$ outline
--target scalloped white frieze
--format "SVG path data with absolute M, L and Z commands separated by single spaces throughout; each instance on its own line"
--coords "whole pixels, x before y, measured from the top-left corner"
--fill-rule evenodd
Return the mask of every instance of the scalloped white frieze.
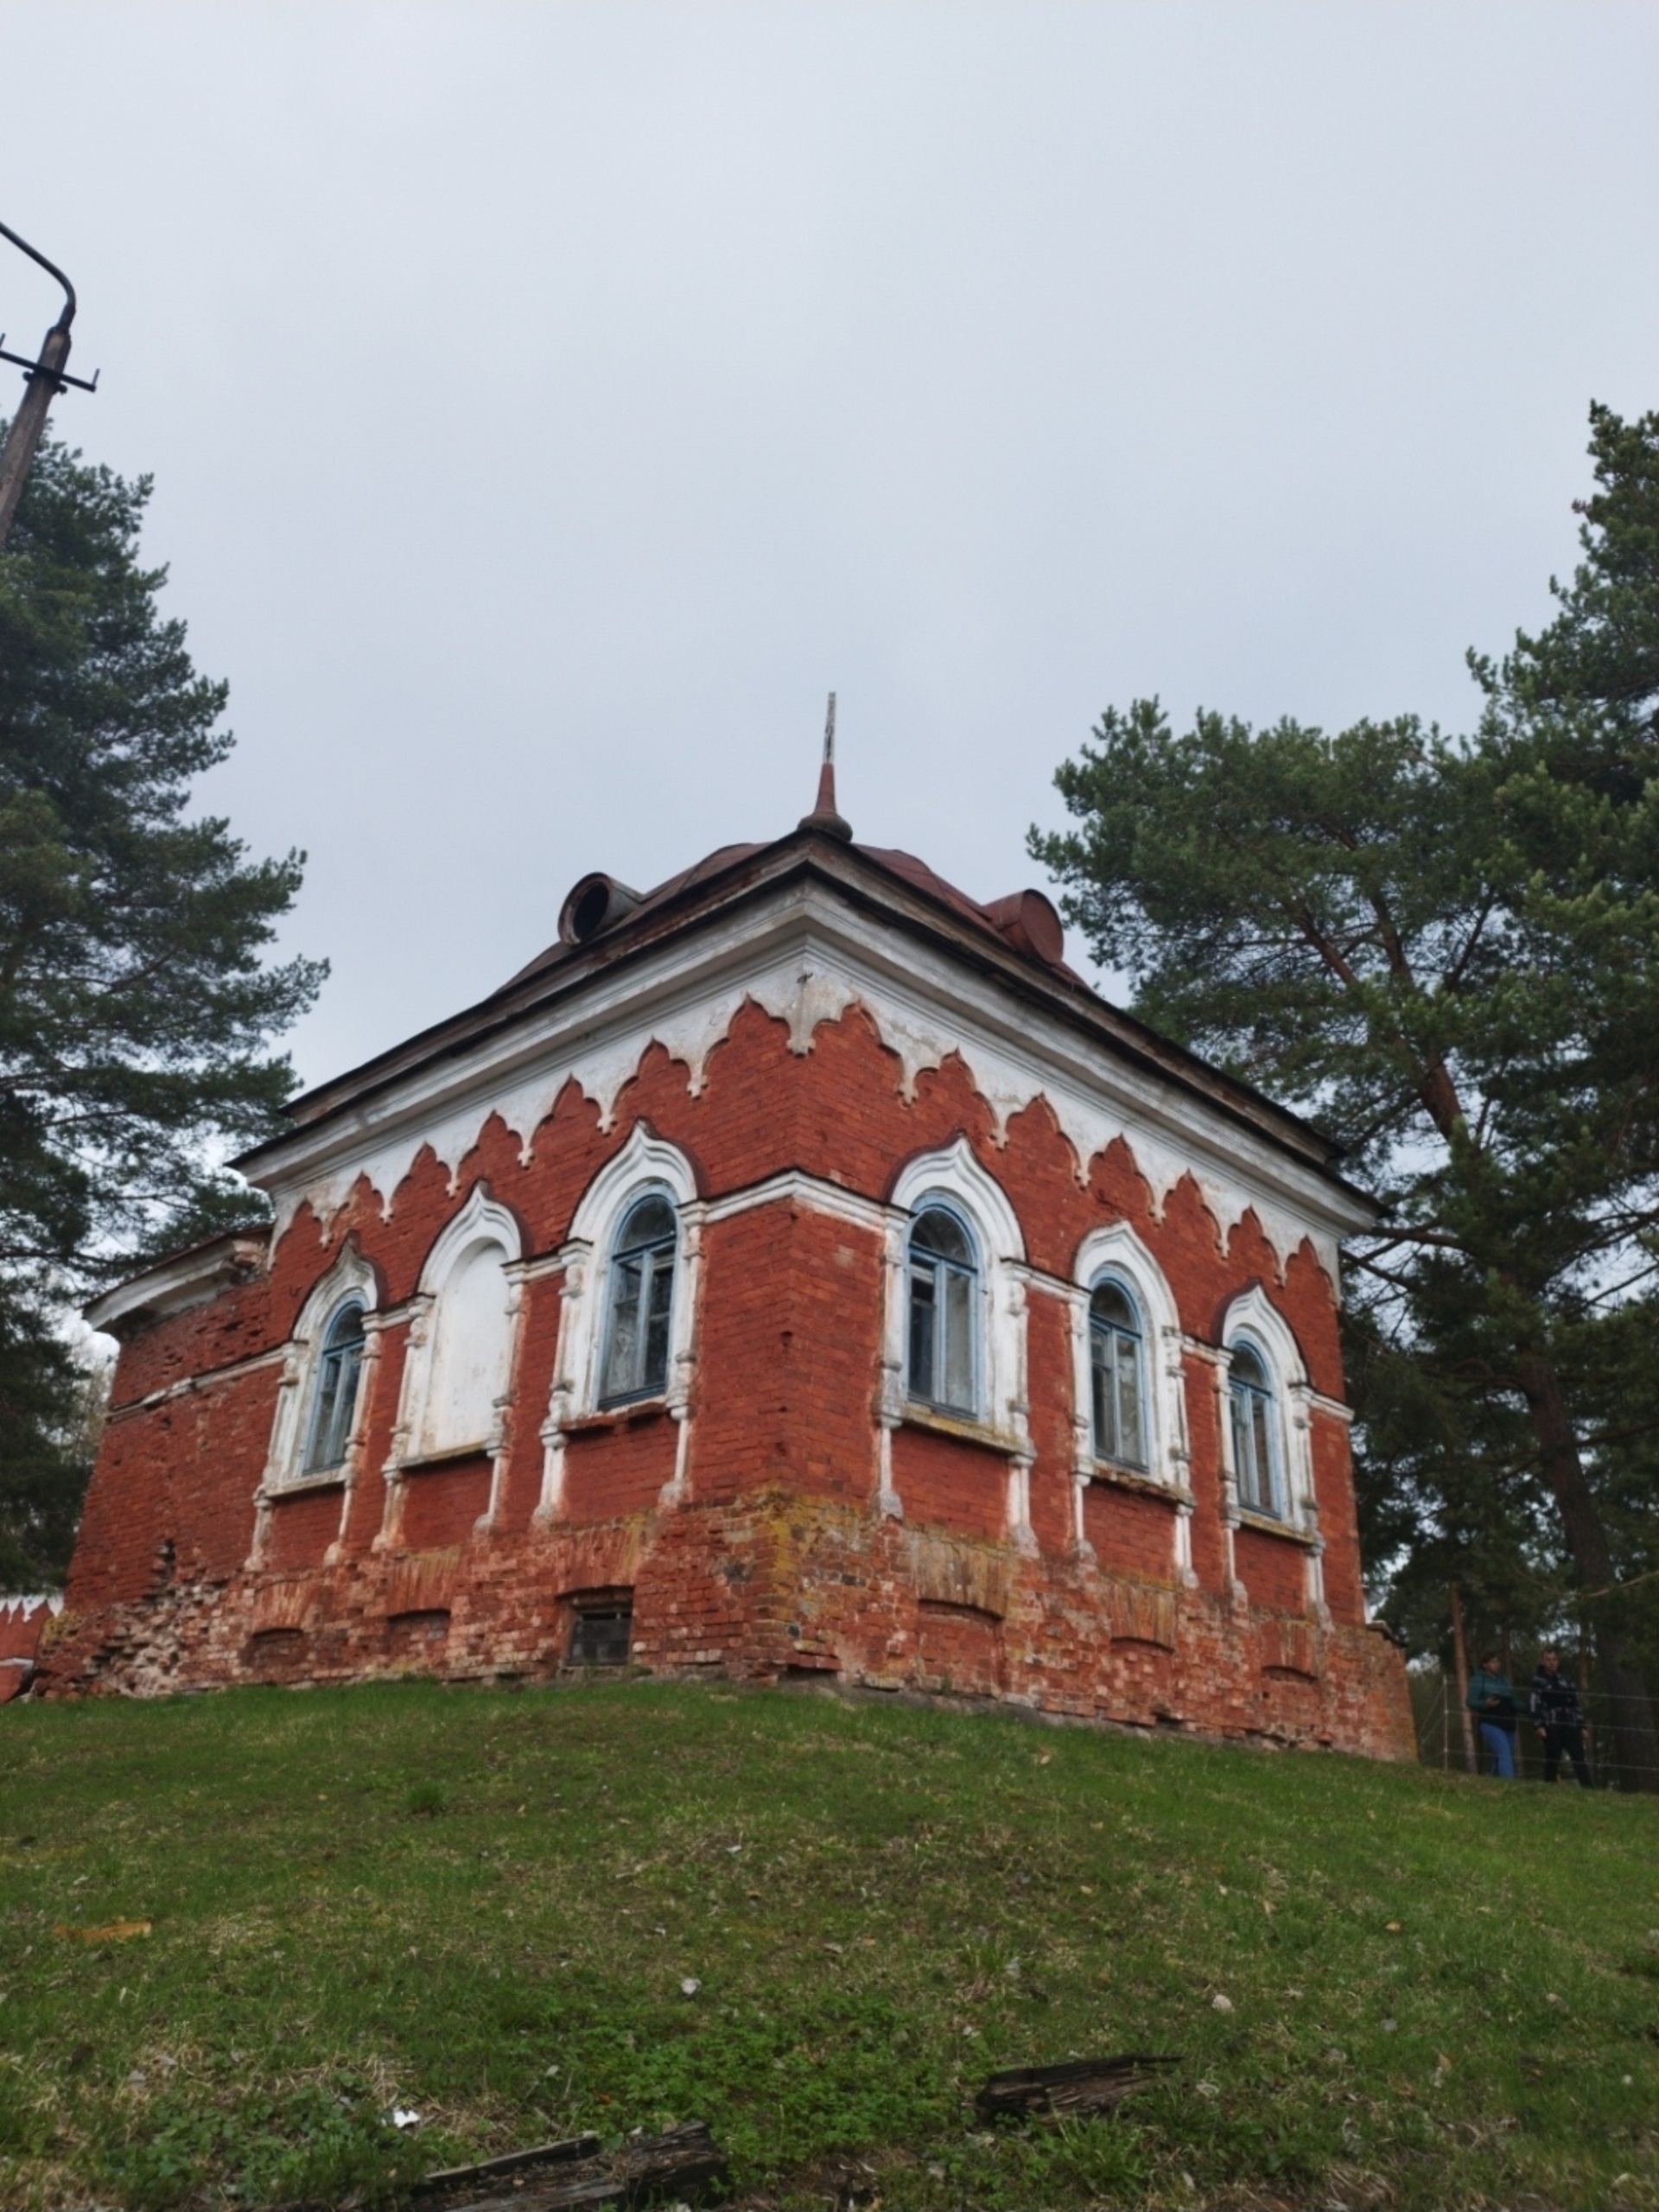
M 1046 1098 L 1073 1152 L 1078 1180 L 1086 1184 L 1091 1161 L 1117 1139 L 1123 1139 L 1160 1215 L 1173 1187 L 1189 1173 L 1225 1238 L 1252 1209 L 1283 1270 L 1306 1237 L 1335 1287 L 1338 1277 L 1338 1243 L 1324 1225 L 1283 1205 L 1244 1177 L 1223 1176 L 1170 1143 L 1163 1134 L 1039 1065 L 1038 1058 L 931 1011 L 924 996 L 801 963 L 798 957 L 659 1014 L 651 1020 L 588 1042 L 499 1087 L 481 1088 L 462 1103 L 373 1141 L 320 1173 L 315 1167 L 294 1182 L 273 1176 L 270 1186 L 279 1239 L 308 1199 L 321 1219 L 324 1236 L 359 1179 L 366 1176 L 385 1214 L 423 1147 L 429 1146 L 455 1190 L 460 1170 L 493 1114 L 518 1137 L 524 1163 L 532 1160 L 536 1132 L 571 1078 L 598 1108 L 601 1128 L 613 1126 L 620 1095 L 654 1044 L 684 1067 L 690 1094 L 703 1090 L 710 1054 L 726 1039 L 742 1005 L 750 1000 L 787 1026 L 793 1052 L 811 1051 L 817 1029 L 861 1005 L 899 1064 L 901 1096 L 913 1098 L 919 1077 L 957 1052 L 992 1114 L 998 1144 L 1006 1143 L 1008 1122 L 1039 1096 Z M 1218 1120 L 1192 1102 L 1194 1128 L 1208 1123 L 1209 1150 L 1215 1150 Z

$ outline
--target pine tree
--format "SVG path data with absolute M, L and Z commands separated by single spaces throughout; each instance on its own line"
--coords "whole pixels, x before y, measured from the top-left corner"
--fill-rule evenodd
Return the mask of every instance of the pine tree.
M 197 783 L 232 747 L 221 721 L 227 690 L 193 669 L 181 623 L 159 612 L 166 571 L 141 564 L 138 539 L 150 480 L 129 482 L 50 442 L 41 448 L 0 565 L 0 1579 L 39 1583 L 62 1573 L 85 1475 L 79 1376 L 59 1327 L 69 1301 L 145 1255 L 259 1215 L 259 1200 L 216 1165 L 232 1147 L 270 1133 L 293 1075 L 268 1044 L 310 1003 L 325 970 L 303 958 L 271 964 L 268 949 L 298 889 L 303 855 L 251 862 L 222 818 L 190 813 Z
M 1599 407 L 1591 416 L 1599 493 L 1584 506 L 1583 562 L 1551 626 L 1498 664 L 1474 661 L 1484 706 L 1476 734 L 1457 741 L 1408 715 L 1329 734 L 1286 720 L 1264 731 L 1207 711 L 1178 737 L 1154 700 L 1110 711 L 1056 781 L 1077 828 L 1032 839 L 1100 960 L 1131 973 L 1141 1015 L 1325 1122 L 1389 1206 L 1385 1229 L 1354 1248 L 1359 1289 L 1349 1329 L 1364 1455 L 1359 1472 L 1370 1543 L 1399 1561 L 1393 1602 L 1423 1629 L 1429 1590 L 1458 1573 L 1493 1621 L 1541 1624 L 1572 1597 L 1592 1618 L 1625 1779 L 1659 1788 L 1659 1748 L 1643 1671 L 1656 1618 L 1649 1568 L 1654 1432 L 1648 1418 L 1659 1195 L 1659 415 L 1627 424 Z

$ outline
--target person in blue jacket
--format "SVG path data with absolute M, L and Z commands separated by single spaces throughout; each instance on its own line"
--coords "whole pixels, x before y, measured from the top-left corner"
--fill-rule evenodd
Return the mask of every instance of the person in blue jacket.
M 1491 1757 L 1497 1778 L 1516 1778 L 1515 1742 L 1519 1709 L 1512 1684 L 1502 1670 L 1501 1655 L 1496 1649 L 1483 1656 L 1478 1668 L 1470 1679 L 1465 1703 L 1478 1722 L 1481 1743 Z

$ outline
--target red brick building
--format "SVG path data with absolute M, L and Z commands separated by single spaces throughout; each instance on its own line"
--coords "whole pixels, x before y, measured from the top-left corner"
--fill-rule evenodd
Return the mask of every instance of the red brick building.
M 817 812 L 776 843 L 726 849 L 642 899 L 599 875 L 571 892 L 555 944 L 483 1003 L 294 1103 L 289 1130 L 242 1164 L 274 1201 L 272 1234 L 187 1251 L 105 1296 L 89 1317 L 123 1340 L 112 1405 L 66 1599 L 41 1656 L 49 1685 L 143 1694 L 253 1679 L 319 1682 L 415 1669 L 454 1677 L 541 1676 L 576 1663 L 962 1692 L 1072 1714 L 1408 1757 L 1413 1747 L 1399 1655 L 1364 1617 L 1338 1337 L 1338 1243 L 1373 1217 L 1316 1131 L 1107 1005 L 1064 964 L 1058 919 L 1035 891 L 980 906 L 907 855 L 853 844 L 826 789 Z

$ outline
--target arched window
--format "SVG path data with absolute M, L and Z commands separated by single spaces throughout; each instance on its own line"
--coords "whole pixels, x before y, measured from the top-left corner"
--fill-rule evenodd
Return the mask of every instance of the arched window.
M 1242 1341 L 1230 1348 L 1230 1390 L 1233 1452 L 1240 1503 L 1245 1510 L 1271 1516 L 1278 1515 L 1277 1452 L 1273 1388 L 1266 1362 L 1255 1346 Z
M 343 1465 L 355 1411 L 365 1344 L 364 1305 L 353 1299 L 342 1305 L 333 1316 L 325 1332 L 318 1361 L 302 1472 L 321 1473 Z
M 611 1259 L 607 1327 L 600 1403 L 607 1407 L 639 1399 L 663 1395 L 667 1386 L 677 1230 L 675 1209 L 666 1194 L 655 1191 L 637 1200 L 623 1217 Z
M 934 1203 L 919 1212 L 910 1232 L 908 1256 L 908 1391 L 912 1398 L 945 1411 L 972 1416 L 976 1411 L 978 1263 L 973 1241 L 957 1214 Z
M 1148 1463 L 1143 1357 L 1143 1329 L 1137 1307 L 1122 1284 L 1109 1279 L 1096 1283 L 1090 1297 L 1090 1346 L 1093 1450 L 1096 1459 L 1143 1471 Z

